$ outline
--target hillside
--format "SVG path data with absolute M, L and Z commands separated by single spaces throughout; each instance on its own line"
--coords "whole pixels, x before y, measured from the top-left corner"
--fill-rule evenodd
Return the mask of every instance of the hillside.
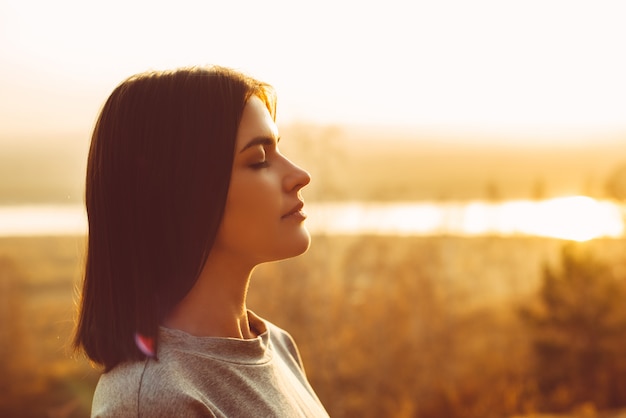
M 322 128 L 298 126 L 283 130 L 284 143 L 280 146 L 311 171 L 314 180 L 309 187 L 309 193 L 317 199 L 332 200 L 447 200 L 541 198 L 564 195 L 581 194 L 605 198 L 605 184 L 611 173 L 626 162 L 626 134 L 623 141 L 618 137 L 576 142 L 572 145 L 554 142 L 512 142 L 505 140 L 475 138 L 473 143 L 449 137 L 395 131 L 386 136 L 384 131 L 369 132 L 362 129 Z
M 311 172 L 313 180 L 304 193 L 309 200 L 444 200 L 540 198 L 562 195 L 581 194 L 604 198 L 606 180 L 612 171 L 626 163 L 626 147 L 617 139 L 580 142 L 573 145 L 542 143 L 516 143 L 512 145 L 505 140 L 475 140 L 471 142 L 424 133 L 303 125 L 281 126 L 281 148 L 284 153 Z M 57 138 L 31 138 L 21 141 L 6 141 L 0 156 L 0 204 L 40 203 L 44 202 L 67 203 L 81 203 L 83 194 L 85 161 L 88 147 L 88 138 L 75 134 Z
M 88 145 L 88 140 L 76 134 L 68 134 L 68 136 L 44 138 L 21 138 L 9 141 L 0 141 L 0 144 L 4 144 L 0 153 L 0 204 L 49 203 L 79 203 L 83 201 L 84 178 Z

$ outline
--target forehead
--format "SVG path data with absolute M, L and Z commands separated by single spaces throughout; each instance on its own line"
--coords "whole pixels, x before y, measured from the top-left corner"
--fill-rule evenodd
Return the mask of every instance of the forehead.
M 237 149 L 241 149 L 248 141 L 254 138 L 261 137 L 278 138 L 278 131 L 276 125 L 269 112 L 264 102 L 256 96 L 252 96 L 247 102 L 244 108 L 243 114 L 237 132 Z

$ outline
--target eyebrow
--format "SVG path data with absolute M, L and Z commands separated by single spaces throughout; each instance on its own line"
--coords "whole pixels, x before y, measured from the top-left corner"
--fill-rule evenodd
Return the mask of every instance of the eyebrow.
M 280 141 L 280 137 L 276 138 L 267 136 L 263 136 L 259 137 L 254 138 L 243 147 L 239 152 L 241 153 L 252 147 L 260 145 L 265 146 L 270 146 L 275 144 L 279 142 Z

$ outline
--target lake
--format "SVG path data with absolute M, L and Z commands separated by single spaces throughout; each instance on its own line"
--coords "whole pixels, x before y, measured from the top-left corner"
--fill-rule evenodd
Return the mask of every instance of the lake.
M 625 207 L 610 201 L 597 200 L 583 196 L 571 196 L 538 201 L 522 200 L 497 202 L 474 201 L 464 202 L 341 202 L 307 203 L 304 208 L 309 217 L 306 222 L 312 234 L 339 234 L 356 235 L 361 234 L 431 236 L 441 235 L 474 236 L 496 235 L 503 236 L 518 236 L 523 235 L 552 237 L 580 241 L 603 237 L 622 237 L 624 233 L 624 221 Z M 74 235 L 86 233 L 86 212 L 81 205 L 17 205 L 13 206 L 0 206 L 0 236 Z

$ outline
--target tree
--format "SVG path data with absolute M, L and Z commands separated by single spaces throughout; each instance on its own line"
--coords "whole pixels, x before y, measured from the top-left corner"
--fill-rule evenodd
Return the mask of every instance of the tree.
M 546 198 L 546 184 L 545 179 L 541 178 L 537 178 L 532 185 L 532 189 L 531 193 L 532 199 L 538 201 L 542 200 Z
M 617 167 L 609 176 L 607 180 L 605 188 L 608 196 L 614 199 L 624 201 L 626 200 L 626 162 Z
M 614 408 L 626 405 L 626 364 L 624 360 L 626 313 L 624 277 L 615 277 L 608 265 L 601 263 L 589 253 L 573 245 L 563 247 L 559 269 L 545 267 L 537 305 L 521 312 L 531 330 L 535 359 L 535 374 L 539 391 L 543 396 L 543 408 L 555 410 L 566 410 L 590 401 L 598 408 Z

